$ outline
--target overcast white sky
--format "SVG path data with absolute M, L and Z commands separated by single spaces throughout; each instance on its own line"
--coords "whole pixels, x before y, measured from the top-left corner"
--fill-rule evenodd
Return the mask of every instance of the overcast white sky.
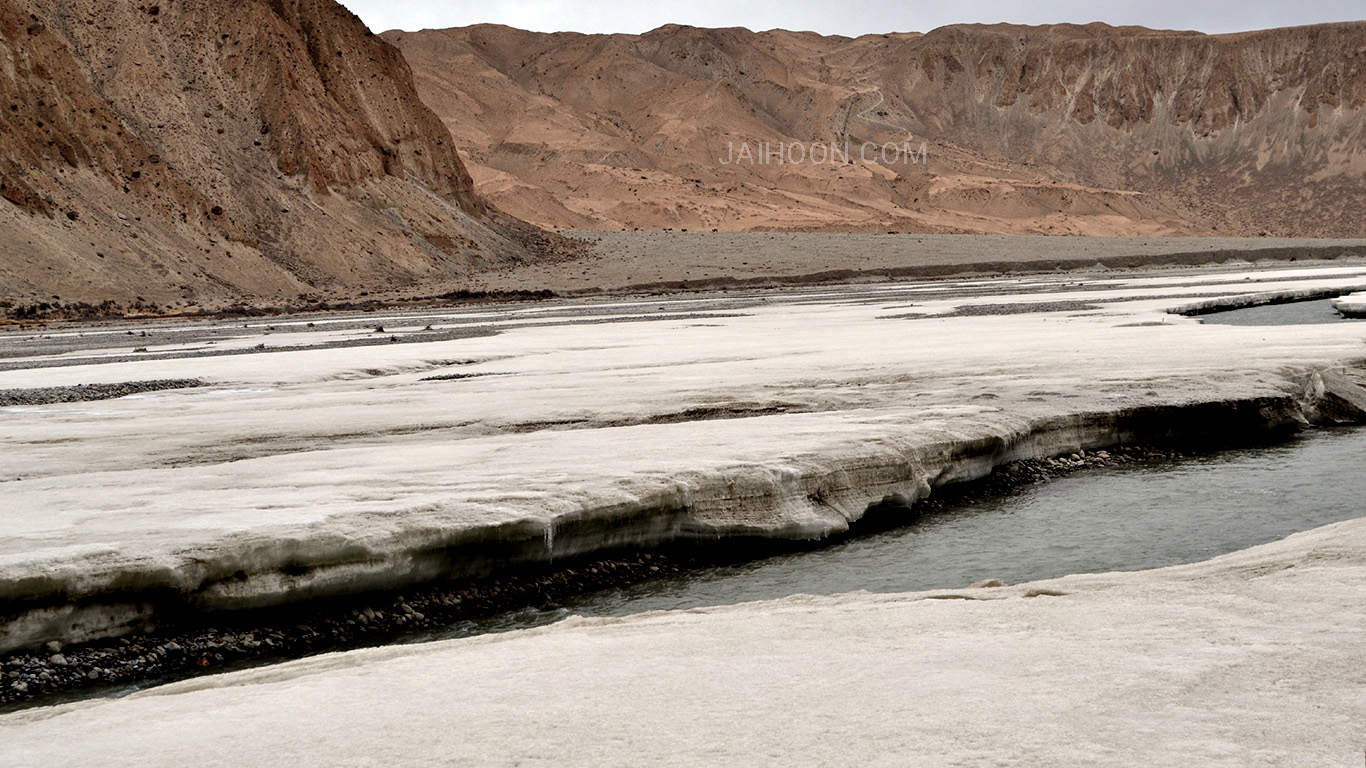
M 540 31 L 618 32 L 639 33 L 671 22 L 706 27 L 744 26 L 754 30 L 786 28 L 852 36 L 893 31 L 925 31 L 948 24 L 970 22 L 1008 22 L 1032 24 L 1099 21 L 1171 29 L 1193 29 L 1215 33 L 1328 22 L 1366 19 L 1366 4 L 1359 0 L 1114 0 L 1110 3 L 1081 0 L 980 0 L 956 3 L 950 0 L 688 0 L 684 2 L 651 2 L 620 0 L 340 0 L 377 32 L 395 28 L 409 30 L 493 23 Z

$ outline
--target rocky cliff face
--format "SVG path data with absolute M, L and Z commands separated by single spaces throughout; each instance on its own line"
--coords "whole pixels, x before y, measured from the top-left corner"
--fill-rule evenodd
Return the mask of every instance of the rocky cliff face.
M 1220 36 L 1104 27 L 957 27 L 938 30 L 922 39 L 920 58 L 903 64 L 887 80 L 892 112 L 925 132 L 942 123 L 973 148 L 999 147 L 1008 157 L 1050 167 L 1088 183 L 1142 191 L 1176 201 L 1215 228 L 1240 234 L 1272 233 L 1296 236 L 1357 235 L 1363 231 L 1361 178 L 1366 168 L 1362 142 L 1366 101 L 1366 24 L 1339 24 Z
M 829 228 L 1110 234 L 1199 233 L 1345 236 L 1362 234 L 1363 114 L 1366 98 L 1366 24 L 1340 24 L 1221 36 L 1095 26 L 954 26 L 920 34 L 872 35 L 854 39 L 787 32 L 665 27 L 640 36 L 545 35 L 489 26 L 386 35 L 413 64 L 420 92 L 470 155 L 477 186 L 510 209 L 543 223 L 614 227 Z M 902 143 L 926 141 L 928 164 L 723 164 L 731 146 L 800 142 Z
M 531 228 L 489 207 L 478 197 L 443 124 L 417 98 L 409 69 L 400 54 L 332 0 L 243 0 L 239 2 L 137 3 L 121 0 L 0 0 L 0 196 L 0 298 L 10 303 L 110 301 L 173 305 L 336 297 L 461 283 L 480 266 L 528 257 L 527 244 L 549 242 Z

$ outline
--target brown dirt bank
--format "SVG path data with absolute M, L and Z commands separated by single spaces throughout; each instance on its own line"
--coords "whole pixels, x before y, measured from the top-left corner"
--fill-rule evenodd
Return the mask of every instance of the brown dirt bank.
M 559 293 L 621 292 L 870 281 L 1038 273 L 1073 270 L 1132 269 L 1313 260 L 1350 260 L 1366 258 L 1366 239 L 1080 237 L 989 235 L 947 235 L 644 231 L 620 232 L 574 231 L 565 234 L 591 243 L 591 252 L 575 260 L 553 264 L 530 263 L 494 269 L 481 277 L 480 287 L 490 290 L 549 289 Z

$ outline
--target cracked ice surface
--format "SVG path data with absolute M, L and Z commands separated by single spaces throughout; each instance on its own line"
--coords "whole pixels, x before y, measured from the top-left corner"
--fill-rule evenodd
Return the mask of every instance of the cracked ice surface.
M 913 496 L 958 471 L 937 460 L 949 447 L 975 440 L 1020 437 L 1049 417 L 1287 394 L 1296 387 L 1287 370 L 1351 365 L 1366 357 L 1366 326 L 1356 323 L 1274 327 L 1208 326 L 1162 313 L 1182 296 L 1319 289 L 1363 284 L 1366 270 L 1223 272 L 1174 285 L 1172 276 L 1033 279 L 818 288 L 804 291 L 366 315 L 364 322 L 412 331 L 456 325 L 479 332 L 469 337 L 343 348 L 312 348 L 301 327 L 253 325 L 227 345 L 241 350 L 257 340 L 286 351 L 188 358 L 126 359 L 133 340 L 111 335 L 84 351 L 43 354 L 51 341 L 32 336 L 31 351 L 0 373 L 0 389 L 179 378 L 199 378 L 209 386 L 97 402 L 0 409 L 0 594 L 12 598 L 43 592 L 75 596 L 164 587 L 195 594 L 210 607 L 237 607 L 396 585 L 439 575 L 422 553 L 507 535 L 558 548 L 557 526 L 594 517 L 624 519 L 649 510 L 683 509 L 685 532 L 815 536 L 836 532 L 886 493 Z M 1020 305 L 1020 312 L 960 317 L 935 316 L 969 304 Z M 357 341 L 371 332 L 327 328 L 313 342 Z M 1027 311 L 1079 300 L 1098 308 Z M 1035 450 L 1071 451 L 1079 445 L 1059 444 Z

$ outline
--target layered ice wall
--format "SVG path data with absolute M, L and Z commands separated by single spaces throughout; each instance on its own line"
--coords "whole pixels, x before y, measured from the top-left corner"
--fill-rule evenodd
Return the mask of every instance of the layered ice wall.
M 109 400 L 0 408 L 0 596 L 5 603 L 0 650 L 130 631 L 191 611 L 249 608 L 400 586 L 624 546 L 650 546 L 670 539 L 745 536 L 815 538 L 843 531 L 871 505 L 892 496 L 911 502 L 940 485 L 980 477 L 1002 462 L 1176 435 L 1206 435 L 1358 420 L 1366 408 L 1360 367 L 1366 328 L 1358 324 L 1265 328 L 1207 326 L 1163 312 L 1184 299 L 1250 291 L 1332 290 L 1366 281 L 1366 269 L 1268 272 L 987 281 L 847 287 L 790 292 L 365 316 L 362 330 L 326 318 L 260 323 L 245 329 L 206 325 L 200 339 L 160 344 L 109 333 L 105 338 L 32 339 L 33 354 L 11 354 L 0 389 L 37 389 L 126 381 L 194 379 L 206 386 Z

